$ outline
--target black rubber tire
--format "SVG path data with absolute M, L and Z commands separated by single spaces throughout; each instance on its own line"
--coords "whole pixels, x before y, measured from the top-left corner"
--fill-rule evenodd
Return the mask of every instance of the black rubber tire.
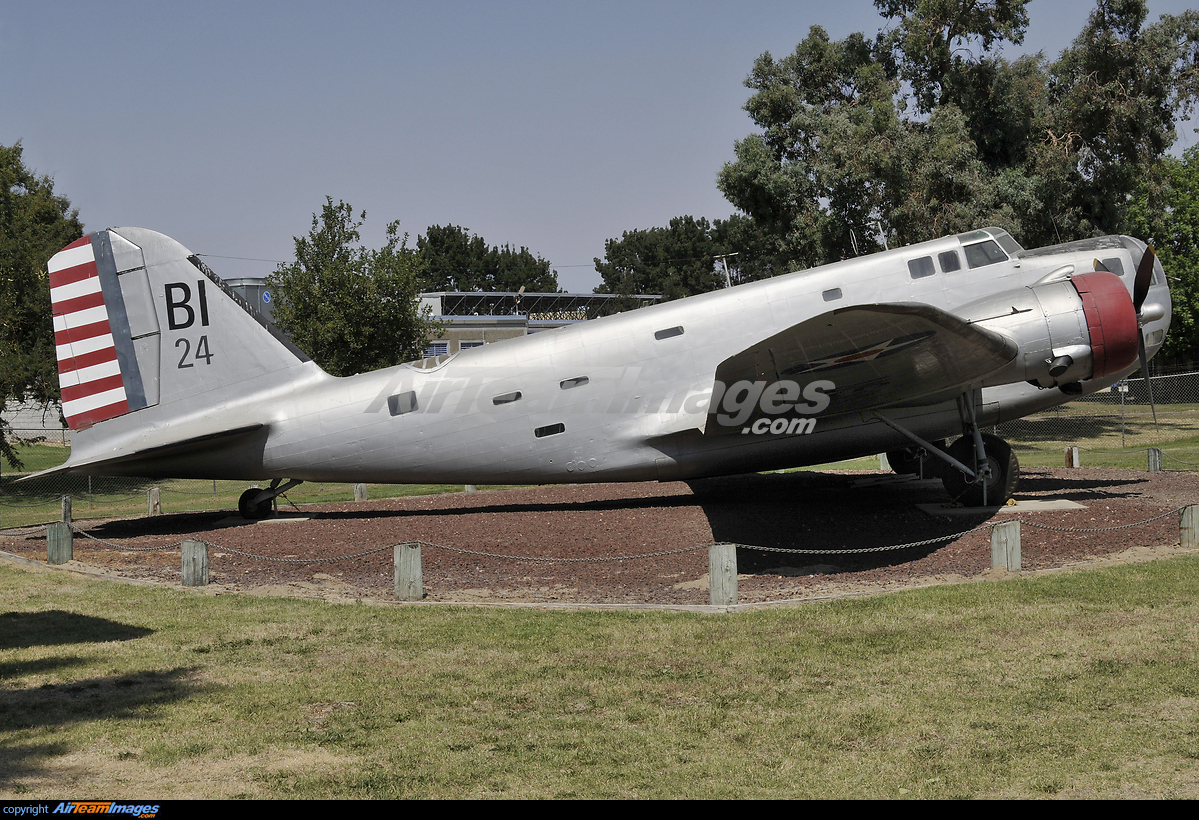
M 261 492 L 261 488 L 250 488 L 240 496 L 238 504 L 239 513 L 247 520 L 260 520 L 269 516 L 272 511 L 272 500 L 268 499 L 257 504 L 253 504 L 253 499 Z
M 900 475 L 914 475 L 919 473 L 920 465 L 917 447 L 906 447 L 898 449 L 887 451 L 886 456 L 892 471 Z
M 987 459 L 991 467 L 992 478 L 986 487 L 986 505 L 991 507 L 1004 505 L 1014 494 L 1019 480 L 1019 467 L 1017 458 L 1008 443 L 994 435 L 984 434 L 982 438 Z M 941 476 L 945 489 L 953 499 L 968 507 L 981 507 L 984 503 L 984 492 L 982 483 L 972 483 L 958 470 L 947 465 Z M 974 463 L 973 442 L 970 437 L 961 437 L 948 450 L 949 455 L 971 468 Z
M 920 448 L 913 446 L 887 451 L 886 455 L 892 470 L 898 475 L 921 475 L 921 463 L 919 457 Z M 923 477 L 927 479 L 940 477 L 942 468 L 947 466 L 941 459 L 934 455 L 928 453 L 923 464 Z M 944 451 L 946 447 L 946 440 L 929 442 Z

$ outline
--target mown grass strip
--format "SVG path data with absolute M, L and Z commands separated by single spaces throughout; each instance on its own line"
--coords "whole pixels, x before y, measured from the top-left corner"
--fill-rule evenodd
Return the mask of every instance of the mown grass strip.
M 716 616 L 658 612 L 558 612 L 352 605 L 155 589 L 0 567 L 0 794 L 28 798 L 80 793 L 202 797 L 876 797 L 1199 796 L 1199 558 L 1182 557 L 1150 563 L 996 583 L 958 585 L 777 610 Z

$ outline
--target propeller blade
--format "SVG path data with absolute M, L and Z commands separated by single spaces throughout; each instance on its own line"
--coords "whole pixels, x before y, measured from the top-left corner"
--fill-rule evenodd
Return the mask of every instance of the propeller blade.
M 1133 299 L 1134 307 L 1139 316 L 1143 304 L 1147 296 L 1151 283 L 1155 257 L 1154 247 L 1150 244 L 1143 255 L 1136 272 L 1134 286 Z
M 1143 328 L 1138 331 L 1139 339 L 1139 357 L 1141 372 L 1146 384 L 1147 392 L 1153 416 L 1156 431 L 1160 433 L 1153 396 L 1151 382 L 1148 367 L 1148 359 L 1145 338 Z
M 1094 258 L 1093 265 L 1094 271 L 1099 272 L 1111 272 L 1098 258 Z

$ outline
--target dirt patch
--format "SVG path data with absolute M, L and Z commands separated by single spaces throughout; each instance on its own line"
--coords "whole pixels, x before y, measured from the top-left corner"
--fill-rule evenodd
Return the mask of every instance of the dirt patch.
M 75 536 L 75 565 L 125 577 L 177 585 L 181 578 L 179 540 L 193 537 L 210 543 L 212 591 L 316 597 L 332 600 L 393 599 L 393 544 L 423 540 L 424 588 L 429 601 L 707 605 L 708 543 L 725 541 L 749 546 L 738 548 L 739 600 L 749 603 L 872 592 L 931 584 L 1003 578 L 1009 573 L 990 569 L 989 530 L 966 532 L 995 520 L 1021 519 L 1023 569 L 1043 570 L 1102 562 L 1146 560 L 1161 554 L 1160 546 L 1178 544 L 1178 515 L 1141 523 L 1199 500 L 1199 474 L 1063 468 L 1027 470 L 1022 478 L 1017 499 L 1067 499 L 1083 505 L 1081 510 L 931 516 L 914 505 L 946 501 L 939 483 L 880 478 L 883 474 L 802 472 L 750 475 L 683 483 L 557 486 L 310 506 L 286 512 L 284 521 L 244 523 L 227 512 L 178 513 L 154 518 L 76 522 L 92 539 Z M 0 540 L 0 548 L 17 555 L 45 560 L 45 535 Z M 942 538 L 934 543 L 884 551 L 848 552 Z M 841 550 L 834 554 L 789 552 L 785 550 Z M 1093 529 L 1139 525 L 1099 533 Z

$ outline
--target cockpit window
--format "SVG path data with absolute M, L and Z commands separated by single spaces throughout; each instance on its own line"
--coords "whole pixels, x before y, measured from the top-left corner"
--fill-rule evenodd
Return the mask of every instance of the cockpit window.
M 969 245 L 964 247 L 968 266 L 972 269 L 993 264 L 1007 260 L 1007 256 L 995 241 L 989 240 Z
M 1023 247 L 1009 234 L 1005 231 L 1001 230 L 993 230 L 994 237 L 1004 251 L 1009 254 L 1015 254 L 1023 251 Z

